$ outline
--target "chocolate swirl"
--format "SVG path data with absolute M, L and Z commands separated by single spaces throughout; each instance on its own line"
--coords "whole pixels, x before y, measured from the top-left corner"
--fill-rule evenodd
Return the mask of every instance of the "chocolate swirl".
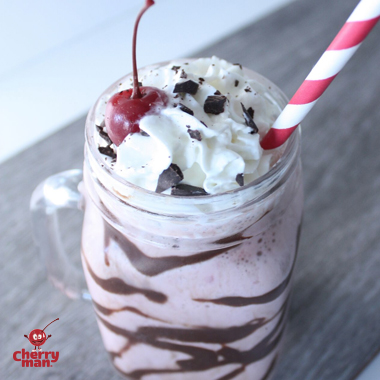
M 139 369 L 123 374 L 137 380 L 149 374 L 191 372 L 202 371 L 230 364 L 240 364 L 239 368 L 219 379 L 231 379 L 243 371 L 246 366 L 264 358 L 276 348 L 282 336 L 284 328 L 284 320 L 288 303 L 288 298 L 279 310 L 271 319 L 260 318 L 255 319 L 241 326 L 235 326 L 227 328 L 212 328 L 204 327 L 188 329 L 146 326 L 139 327 L 136 332 L 118 327 L 107 321 L 98 314 L 98 318 L 105 327 L 114 333 L 128 339 L 128 344 L 121 350 L 124 352 L 135 344 L 146 344 L 160 349 L 186 353 L 191 359 L 177 360 L 178 369 Z M 271 332 L 251 349 L 241 351 L 228 345 L 228 344 L 247 337 L 277 317 L 279 318 Z M 219 351 L 187 344 L 197 342 L 222 345 Z M 121 353 L 111 353 L 111 357 L 121 356 Z
M 108 223 L 104 221 L 105 225 L 105 250 L 106 252 L 111 240 L 112 241 L 116 242 L 127 257 L 136 270 L 147 276 L 156 276 L 166 271 L 185 266 L 200 263 L 211 259 L 226 252 L 231 249 L 240 245 L 243 238 L 241 238 L 239 242 L 229 247 L 207 251 L 200 252 L 192 255 L 180 256 L 150 257 L 146 255 L 134 244 L 122 234 Z
M 235 296 L 225 297 L 214 299 L 194 299 L 194 301 L 201 302 L 206 302 L 233 307 L 241 307 L 251 305 L 263 304 L 271 302 L 278 298 L 285 290 L 290 282 L 296 261 L 297 256 L 300 237 L 301 229 L 301 224 L 300 224 L 297 231 L 296 244 L 296 251 L 292 265 L 292 266 L 287 276 L 277 287 L 270 291 L 262 295 L 253 297 L 247 297 Z
M 111 293 L 123 295 L 140 294 L 144 295 L 148 299 L 153 302 L 160 303 L 165 303 L 167 300 L 167 296 L 164 294 L 153 290 L 147 289 L 138 288 L 134 286 L 130 285 L 126 283 L 122 280 L 116 277 L 113 277 L 108 279 L 104 279 L 97 276 L 90 266 L 83 252 L 82 253 L 88 271 L 91 276 L 98 285 L 106 291 Z

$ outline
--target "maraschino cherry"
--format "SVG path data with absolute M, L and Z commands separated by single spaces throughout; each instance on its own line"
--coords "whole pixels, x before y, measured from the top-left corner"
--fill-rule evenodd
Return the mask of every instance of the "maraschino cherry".
M 109 137 L 115 145 L 119 146 L 126 136 L 130 134 L 140 132 L 139 122 L 144 115 L 157 113 L 168 104 L 168 98 L 164 91 L 154 87 L 139 87 L 136 57 L 136 46 L 137 32 L 140 19 L 147 9 L 155 4 L 153 0 L 146 0 L 145 5 L 138 15 L 134 27 L 132 48 L 133 70 L 133 89 L 122 91 L 113 95 L 109 100 L 106 107 L 105 123 Z

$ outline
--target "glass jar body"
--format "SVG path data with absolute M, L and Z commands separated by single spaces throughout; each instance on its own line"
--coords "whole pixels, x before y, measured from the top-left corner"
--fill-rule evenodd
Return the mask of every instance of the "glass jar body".
M 82 237 L 82 260 L 87 282 L 93 301 L 103 341 L 115 367 L 126 376 L 133 379 L 218 379 L 228 375 L 235 379 L 260 380 L 272 371 L 279 351 L 284 328 L 299 235 L 303 203 L 301 166 L 298 156 L 292 171 L 281 185 L 258 201 L 233 207 L 219 212 L 198 204 L 192 216 L 189 212 L 172 215 L 152 213 L 130 204 L 128 198 L 115 198 L 93 175 L 90 164 L 84 166 L 84 183 L 85 215 Z

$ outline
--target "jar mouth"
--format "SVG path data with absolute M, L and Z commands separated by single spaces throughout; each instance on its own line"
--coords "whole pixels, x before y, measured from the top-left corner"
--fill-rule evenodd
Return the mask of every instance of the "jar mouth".
M 294 169 L 299 154 L 300 138 L 301 132 L 299 127 L 291 136 L 285 144 L 285 147 L 280 147 L 283 151 L 280 157 L 267 173 L 246 185 L 235 189 L 220 193 L 197 196 L 182 196 L 159 193 L 145 189 L 130 182 L 119 175 L 108 166 L 104 164 L 104 159 L 102 155 L 99 151 L 94 136 L 96 111 L 100 102 L 105 95 L 115 93 L 121 80 L 131 74 L 128 74 L 120 79 L 110 86 L 103 92 L 89 112 L 86 120 L 85 137 L 85 150 L 92 171 L 101 172 L 103 180 L 101 182 L 104 187 L 108 187 L 105 183 L 117 184 L 118 188 L 125 189 L 127 193 L 137 194 L 150 200 L 156 202 L 162 202 L 166 204 L 168 201 L 179 205 L 189 205 L 211 203 L 220 203 L 227 197 L 240 197 L 244 193 L 250 193 L 253 197 L 250 198 L 250 203 L 259 201 L 272 192 L 282 184 L 281 178 L 289 176 Z M 281 109 L 288 103 L 288 99 L 284 93 L 274 84 L 266 78 L 251 70 L 244 68 L 244 70 L 250 74 L 250 76 L 271 89 L 270 91 L 275 94 L 274 99 Z M 108 189 L 115 197 L 122 201 L 129 197 L 114 191 Z M 163 62 L 157 64 L 151 65 L 145 68 L 162 66 L 170 62 Z M 188 59 L 174 60 L 186 62 L 195 58 Z

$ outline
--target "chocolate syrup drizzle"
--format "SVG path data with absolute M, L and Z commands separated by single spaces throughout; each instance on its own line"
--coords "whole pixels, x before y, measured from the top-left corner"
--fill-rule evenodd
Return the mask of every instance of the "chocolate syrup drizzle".
M 235 244 L 230 247 L 201 252 L 193 255 L 183 256 L 169 256 L 153 258 L 146 255 L 122 234 L 108 223 L 104 221 L 105 229 L 105 252 L 109 246 L 111 240 L 112 241 L 116 242 L 128 258 L 131 264 L 141 273 L 147 276 L 154 276 L 173 269 L 206 261 L 224 253 L 233 248 L 239 246 L 241 242 Z
M 106 291 L 111 293 L 123 295 L 127 295 L 136 294 L 140 293 L 153 302 L 160 303 L 165 303 L 167 300 L 167 296 L 164 294 L 153 290 L 147 289 L 138 288 L 133 286 L 126 283 L 122 280 L 116 277 L 114 277 L 107 279 L 103 279 L 97 276 L 92 269 L 83 253 L 84 260 L 86 264 L 89 273 L 96 283 Z
M 177 360 L 178 369 L 138 369 L 128 373 L 121 373 L 134 379 L 140 379 L 144 376 L 151 374 L 168 373 L 194 372 L 207 370 L 229 364 L 238 364 L 242 366 L 218 380 L 232 379 L 239 373 L 243 372 L 246 366 L 264 358 L 276 348 L 284 331 L 284 319 L 288 303 L 287 298 L 280 310 L 270 319 L 261 318 L 255 319 L 241 326 L 235 326 L 227 328 L 214 328 L 204 327 L 188 329 L 146 326 L 139 327 L 135 332 L 118 327 L 107 321 L 98 314 L 98 318 L 106 328 L 116 334 L 128 339 L 128 348 L 136 344 L 146 344 L 161 349 L 184 353 L 188 355 L 190 359 Z M 273 330 L 255 346 L 242 352 L 226 344 L 245 338 L 278 316 L 280 316 Z M 185 344 L 189 343 L 200 342 L 214 344 L 219 344 L 223 347 L 216 351 L 210 349 Z M 116 356 L 122 356 L 117 353 L 110 353 L 113 360 Z M 173 343 L 173 340 L 182 343 Z M 163 338 L 171 340 L 166 342 Z M 126 346 L 121 350 L 126 351 Z
M 101 305 L 92 299 L 92 302 L 95 308 L 102 314 L 107 316 L 117 312 L 128 311 L 136 314 L 148 319 L 157 320 L 155 321 L 166 322 L 163 320 L 146 314 L 135 308 L 130 306 L 126 306 L 116 309 L 107 308 Z
M 297 231 L 296 244 L 296 251 L 292 265 L 288 275 L 278 286 L 271 291 L 264 294 L 260 296 L 250 297 L 243 297 L 239 296 L 225 297 L 214 299 L 193 299 L 194 301 L 201 302 L 206 302 L 233 307 L 239 307 L 257 304 L 263 304 L 268 303 L 276 299 L 284 292 L 288 285 L 291 279 L 292 274 L 295 266 L 299 243 L 301 230 L 301 224 L 300 224 Z
M 110 309 L 94 302 L 99 321 L 109 330 L 118 335 L 128 339 L 126 345 L 118 352 L 108 352 L 113 361 L 136 344 L 145 344 L 160 349 L 183 353 L 189 356 L 189 359 L 176 360 L 177 369 L 137 369 L 128 373 L 122 371 L 116 367 L 121 373 L 134 379 L 140 380 L 144 376 L 152 374 L 164 374 L 202 371 L 230 364 L 238 364 L 240 367 L 214 380 L 230 380 L 242 373 L 247 366 L 266 357 L 276 348 L 282 336 L 285 325 L 285 317 L 289 301 L 288 296 L 277 313 L 269 319 L 263 318 L 256 318 L 240 326 L 235 326 L 224 328 L 200 327 L 185 328 L 146 326 L 141 326 L 135 331 L 124 329 L 112 324 L 103 317 L 116 312 L 127 311 L 137 314 L 148 319 L 160 320 L 144 313 L 134 307 L 126 306 L 116 309 Z M 232 247 L 204 252 L 186 257 L 172 256 L 160 258 L 150 258 L 142 252 L 122 234 L 105 222 L 105 249 L 109 246 L 111 240 L 115 241 L 124 252 L 134 267 L 141 273 L 151 276 L 159 274 L 172 269 L 205 261 L 229 250 Z M 203 299 L 194 299 L 199 302 L 208 302 L 233 307 L 267 303 L 273 301 L 282 295 L 289 284 L 294 267 L 297 254 L 301 228 L 301 224 L 298 228 L 295 257 L 288 275 L 283 282 L 270 292 L 256 297 L 242 297 L 238 296 L 207 300 Z M 84 257 L 89 273 L 98 285 L 108 292 L 119 294 L 129 294 L 140 293 L 153 302 L 164 303 L 168 300 L 166 295 L 152 290 L 141 289 L 127 284 L 119 278 L 102 279 L 95 274 Z M 227 344 L 246 338 L 271 321 L 279 317 L 272 331 L 251 349 L 241 351 Z M 216 344 L 220 344 L 222 348 L 215 350 L 191 345 L 197 342 Z M 272 361 L 268 370 L 261 380 L 267 380 L 275 364 L 277 356 Z M 226 238 L 226 242 L 237 241 L 240 237 L 233 235 L 230 239 Z M 241 234 L 240 239 L 245 239 Z

